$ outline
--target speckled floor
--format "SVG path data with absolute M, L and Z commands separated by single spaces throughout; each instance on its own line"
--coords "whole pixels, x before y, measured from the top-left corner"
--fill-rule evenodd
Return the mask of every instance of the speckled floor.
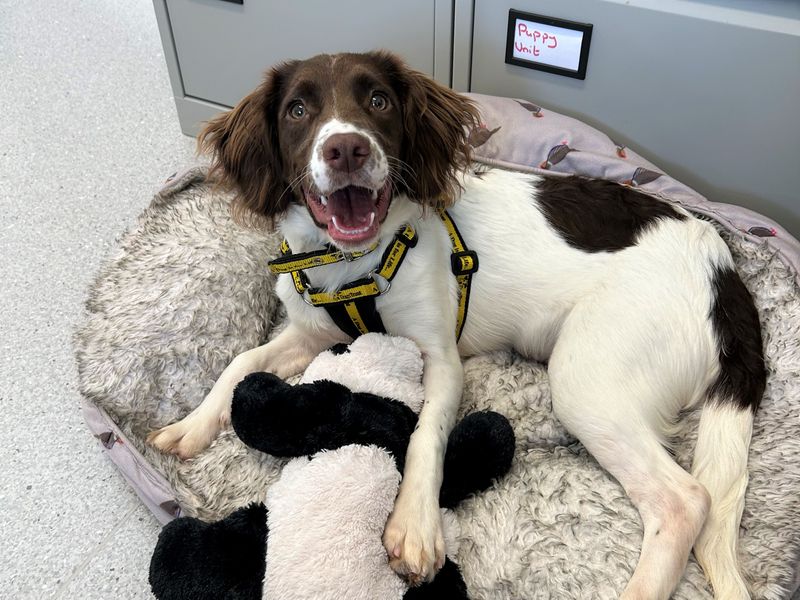
M 152 598 L 147 587 L 147 566 L 160 527 L 108 461 L 82 422 L 71 345 L 72 330 L 81 319 L 85 289 L 118 235 L 131 224 L 165 177 L 194 161 L 194 141 L 180 133 L 151 0 L 108 0 L 101 2 L 58 0 L 23 2 L 0 0 L 0 343 L 0 594 L 3 598 L 36 599 Z

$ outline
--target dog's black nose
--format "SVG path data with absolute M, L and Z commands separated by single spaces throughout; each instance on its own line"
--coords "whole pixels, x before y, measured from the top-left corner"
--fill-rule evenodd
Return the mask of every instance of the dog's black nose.
M 365 136 L 355 133 L 332 134 L 323 145 L 322 151 L 324 162 L 334 170 L 344 172 L 354 172 L 363 166 L 370 154 L 370 141 Z

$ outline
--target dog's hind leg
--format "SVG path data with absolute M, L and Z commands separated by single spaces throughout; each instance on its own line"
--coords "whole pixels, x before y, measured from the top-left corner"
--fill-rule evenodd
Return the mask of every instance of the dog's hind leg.
M 553 381 L 553 399 L 556 415 L 608 472 L 617 479 L 641 515 L 644 531 L 638 564 L 621 598 L 628 600 L 652 600 L 668 598 L 682 576 L 692 547 L 705 521 L 710 501 L 707 491 L 690 475 L 674 462 L 655 434 L 647 430 L 634 413 L 622 419 L 615 418 L 612 411 L 603 410 L 604 399 L 600 397 L 584 398 L 575 395 L 568 387 Z
M 681 405 L 665 396 L 676 391 L 668 384 L 677 374 L 669 359 L 679 342 L 670 343 L 668 335 L 661 346 L 626 334 L 620 337 L 618 318 L 613 323 L 601 320 L 597 305 L 593 302 L 585 309 L 573 313 L 565 323 L 549 363 L 550 380 L 555 414 L 569 431 L 579 439 L 600 464 L 620 483 L 641 516 L 644 532 L 638 563 L 621 597 L 626 600 L 653 600 L 669 598 L 683 573 L 692 547 L 707 517 L 710 501 L 708 492 L 697 480 L 675 463 L 662 444 L 664 424 Z

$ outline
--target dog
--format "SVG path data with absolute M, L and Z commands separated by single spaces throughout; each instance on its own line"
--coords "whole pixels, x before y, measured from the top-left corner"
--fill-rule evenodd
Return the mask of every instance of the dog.
M 412 70 L 388 52 L 328 55 L 284 63 L 270 70 L 262 84 L 231 111 L 211 120 L 198 139 L 201 148 L 213 155 L 212 172 L 221 183 L 239 191 L 232 207 L 236 218 L 276 226 L 286 238 L 285 260 L 322 254 L 336 261 L 280 274 L 275 286 L 288 314 L 288 325 L 273 341 L 237 356 L 223 372 L 203 402 L 185 418 L 150 435 L 152 445 L 187 459 L 206 449 L 228 421 L 233 388 L 247 373 L 266 370 L 285 378 L 302 371 L 319 352 L 353 337 L 333 312 L 312 302 L 314 295 L 331 298 L 355 281 L 376 288 L 367 310 L 387 332 L 415 340 L 424 355 L 425 403 L 409 445 L 403 481 L 382 539 L 393 568 L 413 583 L 430 579 L 445 559 L 438 501 L 446 439 L 457 415 L 463 384 L 461 357 L 509 347 L 548 366 L 555 415 L 621 485 L 641 515 L 644 530 L 640 558 L 621 597 L 628 599 L 668 598 L 683 574 L 692 547 L 719 599 L 750 597 L 737 567 L 737 539 L 747 481 L 747 457 L 753 419 L 766 385 L 760 327 L 752 300 L 737 274 L 729 250 L 712 226 L 678 207 L 621 184 L 575 177 L 543 177 L 498 169 L 474 169 L 467 134 L 479 116 L 468 99 Z M 678 467 L 666 449 L 680 410 L 702 408 L 692 473 Z M 462 322 L 464 290 L 451 263 L 455 250 L 444 215 L 449 217 L 480 268 L 470 274 L 468 313 Z M 379 275 L 404 226 L 413 229 L 391 278 Z

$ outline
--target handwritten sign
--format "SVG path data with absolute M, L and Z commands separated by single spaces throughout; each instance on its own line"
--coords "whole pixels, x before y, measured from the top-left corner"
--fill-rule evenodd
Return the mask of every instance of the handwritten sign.
M 509 14 L 509 27 L 506 54 L 506 62 L 580 78 L 584 78 L 592 25 L 575 23 L 511 10 Z

